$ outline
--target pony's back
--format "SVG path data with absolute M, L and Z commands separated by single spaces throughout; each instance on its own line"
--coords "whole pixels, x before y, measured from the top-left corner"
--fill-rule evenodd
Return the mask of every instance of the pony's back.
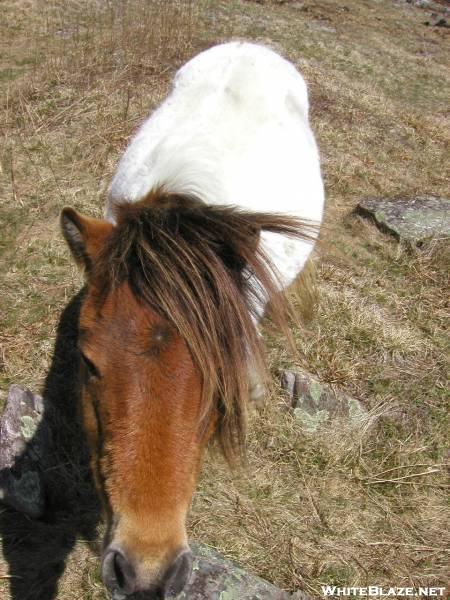
M 323 209 L 323 187 L 317 148 L 308 121 L 308 96 L 305 82 L 293 65 L 267 48 L 249 43 L 234 42 L 214 47 L 196 56 L 177 72 L 171 93 L 161 106 L 146 120 L 133 139 L 121 160 L 111 185 L 106 217 L 114 222 L 114 204 L 141 200 L 155 187 L 162 186 L 169 192 L 193 195 L 210 204 L 234 205 L 253 211 L 286 213 L 320 223 Z M 281 236 L 266 232 L 261 237 L 280 272 L 283 286 L 289 284 L 301 269 L 312 248 L 312 242 L 287 240 Z

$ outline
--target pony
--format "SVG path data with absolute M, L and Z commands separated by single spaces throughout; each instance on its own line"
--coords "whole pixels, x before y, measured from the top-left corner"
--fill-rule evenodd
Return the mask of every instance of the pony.
M 257 326 L 269 301 L 276 324 L 286 327 L 286 304 L 282 291 L 298 276 L 312 250 L 322 217 L 324 195 L 318 151 L 308 118 L 308 94 L 305 82 L 292 64 L 269 49 L 252 43 L 234 42 L 213 47 L 197 55 L 177 72 L 169 96 L 140 127 L 122 157 L 110 185 L 104 219 L 91 218 L 66 207 L 61 214 L 62 232 L 76 261 L 84 270 L 86 283 L 79 317 L 80 401 L 82 420 L 89 441 L 92 471 L 107 523 L 102 560 L 102 579 L 113 598 L 163 598 L 180 593 L 189 579 L 193 560 L 186 533 L 186 518 L 201 464 L 203 451 L 210 439 L 217 439 L 230 463 L 244 451 L 248 400 L 262 395 L 265 353 Z

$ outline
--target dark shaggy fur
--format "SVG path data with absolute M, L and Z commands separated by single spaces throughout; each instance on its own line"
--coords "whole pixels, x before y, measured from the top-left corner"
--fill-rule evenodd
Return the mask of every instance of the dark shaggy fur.
M 117 225 L 92 269 L 92 280 L 99 284 L 100 299 L 104 299 L 111 289 L 127 281 L 135 297 L 169 321 L 184 339 L 203 378 L 203 402 L 202 421 L 205 425 L 215 411 L 218 415 L 217 434 L 226 456 L 231 459 L 243 446 L 245 437 L 246 407 L 248 395 L 248 361 L 264 374 L 263 347 L 253 319 L 255 305 L 267 298 L 272 302 L 272 319 L 288 334 L 286 300 L 279 292 L 276 273 L 269 258 L 258 245 L 260 231 L 270 231 L 299 238 L 311 239 L 315 226 L 299 219 L 281 215 L 245 212 L 233 207 L 208 206 L 194 198 L 169 194 L 159 189 L 139 203 L 122 205 L 117 208 Z

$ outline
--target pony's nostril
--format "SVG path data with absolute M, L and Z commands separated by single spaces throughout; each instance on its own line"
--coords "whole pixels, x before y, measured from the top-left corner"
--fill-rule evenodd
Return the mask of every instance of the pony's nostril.
M 125 572 L 126 566 L 126 562 L 123 556 L 119 553 L 115 553 L 114 558 L 114 569 L 116 577 L 117 582 L 120 589 L 124 589 L 126 585 L 126 577 Z
M 104 555 L 102 567 L 102 577 L 106 586 L 113 596 L 118 598 L 120 594 L 124 595 L 132 593 L 135 589 L 135 584 L 136 578 L 134 570 L 125 557 L 120 551 L 114 550 L 109 550 Z
M 164 594 L 170 596 L 179 594 L 183 589 L 189 580 L 192 570 L 193 557 L 190 550 L 183 550 L 177 557 L 167 571 L 164 577 L 163 584 Z

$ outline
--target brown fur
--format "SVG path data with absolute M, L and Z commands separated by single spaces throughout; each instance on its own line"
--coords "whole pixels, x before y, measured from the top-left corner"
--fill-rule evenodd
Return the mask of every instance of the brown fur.
M 125 204 L 117 208 L 117 226 L 79 215 L 70 209 L 62 211 L 63 232 L 77 260 L 87 267 L 87 288 L 80 315 L 80 349 L 83 359 L 82 403 L 84 420 L 92 451 L 92 467 L 110 526 L 110 538 L 132 556 L 140 581 L 150 583 L 158 578 L 178 549 L 186 544 L 185 520 L 199 468 L 203 447 L 215 431 L 226 456 L 231 460 L 244 448 L 249 365 L 261 371 L 264 365 L 262 344 L 252 319 L 253 305 L 262 293 L 272 301 L 272 318 L 288 334 L 285 299 L 278 291 L 276 275 L 268 257 L 257 246 L 262 229 L 308 239 L 314 228 L 300 220 L 279 215 L 247 213 L 234 208 L 206 206 L 194 198 L 170 195 L 159 189 L 137 204 Z M 248 269 L 258 277 L 260 290 L 251 285 Z
M 85 421 L 93 449 L 93 468 L 101 496 L 105 499 L 108 515 L 121 515 L 113 533 L 116 542 L 138 559 L 139 564 L 150 560 L 147 570 L 154 569 L 185 542 L 184 520 L 195 483 L 202 447 L 198 432 L 201 392 L 200 375 L 192 363 L 188 348 L 179 335 L 170 335 L 170 343 L 160 346 L 157 354 L 148 351 L 153 332 L 167 327 L 162 319 L 148 310 L 134 298 L 128 285 L 124 284 L 110 293 L 102 305 L 100 320 L 96 293 L 88 293 L 81 310 L 80 325 L 85 331 L 81 345 L 83 356 L 95 363 L 99 376 L 90 376 L 84 388 L 83 399 Z M 97 402 L 99 414 L 96 419 L 91 407 Z M 117 306 L 121 306 L 121 318 L 117 319 Z M 98 443 L 99 426 L 102 440 Z
M 315 228 L 299 219 L 280 215 L 245 212 L 234 208 L 207 206 L 195 199 L 166 194 L 159 189 L 137 204 L 125 204 L 118 207 L 117 218 L 118 225 L 107 241 L 92 274 L 101 290 L 100 296 L 103 300 L 111 290 L 127 280 L 134 296 L 168 321 L 187 343 L 195 363 L 202 375 L 203 395 L 201 418 L 203 425 L 208 424 L 212 414 L 218 413 L 217 432 L 224 453 L 230 460 L 244 447 L 245 422 L 248 386 L 248 357 L 259 372 L 264 373 L 263 347 L 252 320 L 252 310 L 261 293 L 267 294 L 272 306 L 271 316 L 288 336 L 286 299 L 278 291 L 276 272 L 269 259 L 258 246 L 260 231 L 266 230 L 309 239 Z M 260 291 L 250 287 L 245 267 L 255 273 L 261 284 Z

